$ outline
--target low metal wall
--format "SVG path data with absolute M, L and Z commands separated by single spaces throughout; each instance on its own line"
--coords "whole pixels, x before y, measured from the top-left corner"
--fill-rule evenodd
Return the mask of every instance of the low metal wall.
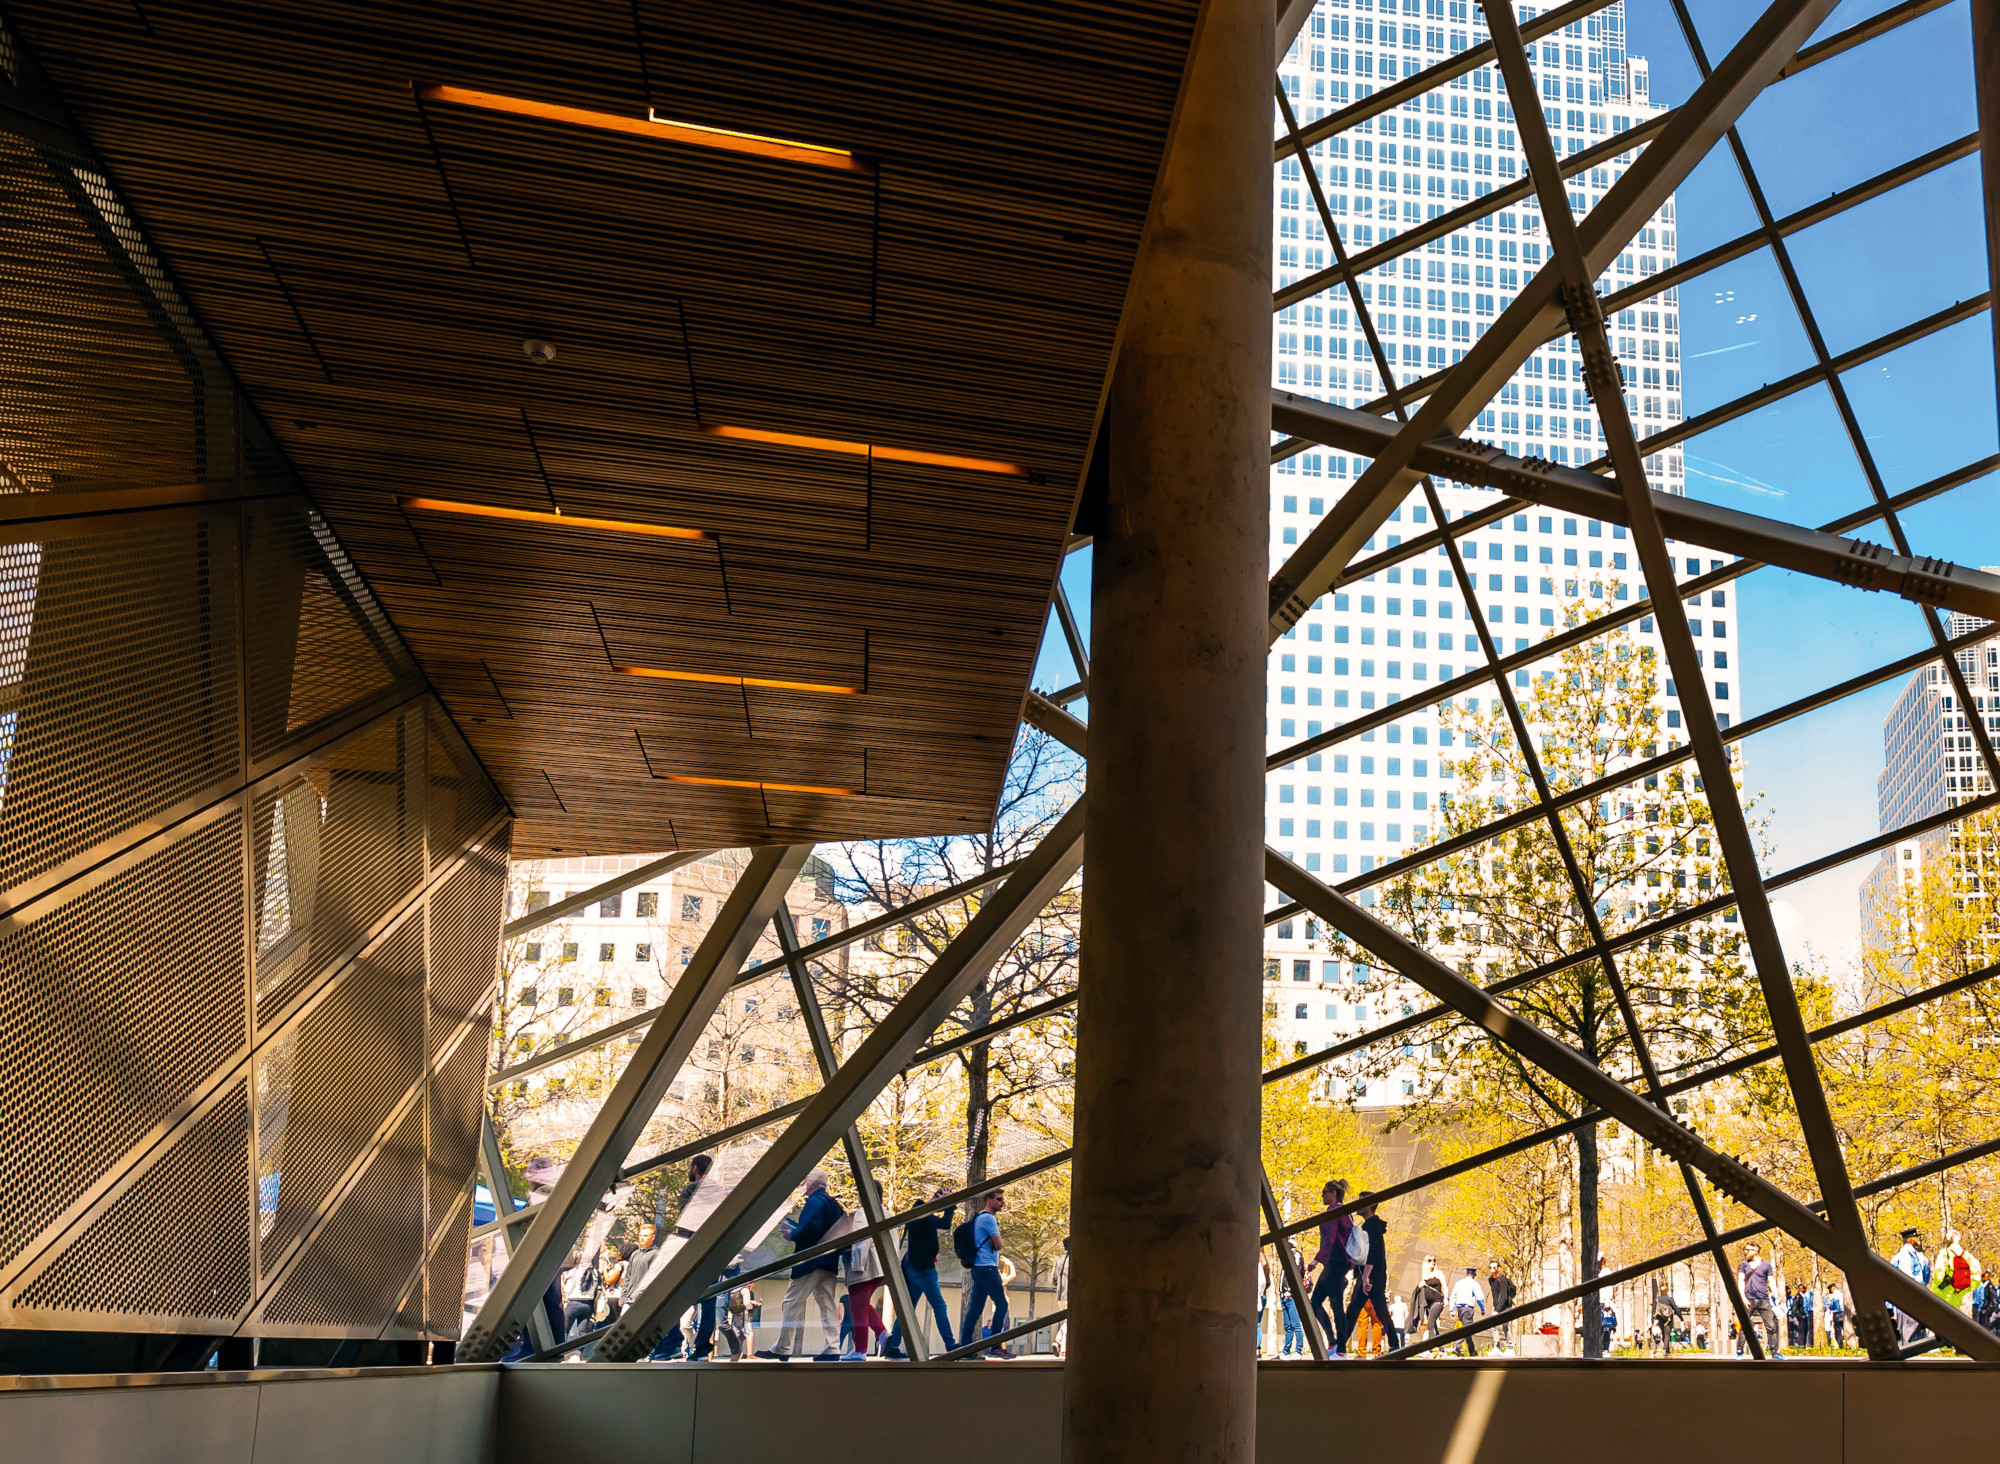
M 815 1464 L 879 1464 L 883 1458 L 940 1450 L 965 1464 L 1006 1464 L 1059 1459 L 1063 1374 L 1053 1364 L 961 1365 L 564 1365 L 101 1379 L 0 1379 L 0 1433 L 8 1457 L 96 1464 L 518 1464 L 589 1458 L 648 1464 L 740 1464 L 746 1460 L 810 1459 Z M 1329 1457 L 1365 1457 L 1379 1464 L 1528 1464 L 1599 1455 L 1626 1464 L 1768 1464 L 1772 1459 L 1859 1460 L 1897 1457 L 1915 1443 L 1928 1458 L 1994 1458 L 1992 1420 L 2000 1415 L 2000 1367 L 1944 1360 L 1898 1366 L 1815 1362 L 1517 1362 L 1501 1368 L 1441 1359 L 1432 1362 L 1323 1368 L 1267 1363 L 1260 1376 L 1257 1460 L 1262 1464 L 1321 1464 Z

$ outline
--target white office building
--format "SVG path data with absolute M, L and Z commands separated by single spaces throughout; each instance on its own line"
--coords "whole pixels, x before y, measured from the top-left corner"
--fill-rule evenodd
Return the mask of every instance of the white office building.
M 1408 701 L 1411 715 L 1273 771 L 1267 785 L 1267 839 L 1332 882 L 1368 873 L 1430 840 L 1440 794 L 1455 791 L 1441 771 L 1436 687 L 1483 664 L 1472 615 L 1485 619 L 1503 655 L 1526 649 L 1561 625 L 1575 601 L 1641 594 L 1636 559 L 1624 527 L 1532 508 L 1481 527 L 1462 540 L 1478 603 L 1467 605 L 1441 546 L 1326 595 L 1271 650 L 1266 747 L 1273 753 L 1368 711 Z M 1352 260 L 1526 176 L 1514 114 L 1495 66 L 1487 65 L 1311 147 L 1323 195 Z M 1358 287 L 1403 386 L 1458 362 L 1548 259 L 1548 238 L 1532 195 L 1363 272 Z M 1462 0 L 1320 0 L 1280 72 L 1301 128 L 1487 40 L 1481 10 Z M 1530 44 L 1546 119 L 1563 158 L 1591 150 L 1657 115 L 1644 60 L 1626 54 L 1622 3 Z M 1320 1050 L 1399 1015 L 1420 993 L 1362 993 L 1353 970 L 1328 956 L 1317 922 L 1300 918 L 1266 930 L 1265 993 L 1285 1057 Z M 1515 454 L 1582 466 L 1605 455 L 1604 432 L 1582 385 L 1581 359 L 1568 336 L 1537 349 L 1466 434 Z M 1339 405 L 1376 409 L 1384 386 L 1344 282 L 1331 272 L 1318 293 L 1278 310 L 1273 329 L 1276 385 Z M 1643 439 L 1682 418 L 1677 299 L 1671 290 L 1609 316 L 1627 385 L 1627 406 Z M 1273 467 L 1271 568 L 1277 569 L 1367 466 L 1367 460 L 1316 448 Z M 1281 163 L 1275 196 L 1275 277 L 1281 298 L 1338 263 L 1299 161 Z M 1738 706 L 1734 594 L 1724 587 L 1689 609 L 1724 725 Z M 1676 262 L 1674 204 L 1669 200 L 1605 274 L 1604 294 L 1625 289 Z M 1399 506 L 1363 553 L 1386 551 L 1436 527 L 1421 492 Z M 1593 208 L 1635 154 L 1611 153 L 1568 180 L 1572 208 Z M 1494 491 L 1440 484 L 1442 503 L 1454 520 L 1496 507 Z M 1682 491 L 1682 453 L 1672 447 L 1645 460 L 1654 488 Z M 1676 569 L 1690 576 L 1721 567 L 1725 560 L 1676 543 Z M 1399 1101 L 1406 1078 L 1393 1074 L 1358 1095 L 1369 1106 Z M 1663 721 L 1669 741 L 1682 722 L 1677 699 L 1664 696 Z M 1653 629 L 1650 617 L 1632 627 L 1645 640 Z

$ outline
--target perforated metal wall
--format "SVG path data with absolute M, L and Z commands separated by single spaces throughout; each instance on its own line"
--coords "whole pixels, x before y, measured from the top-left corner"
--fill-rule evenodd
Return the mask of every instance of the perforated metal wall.
M 86 158 L 0 136 L 0 578 L 0 1065 L 0 1327 L 364 1336 L 455 1335 L 508 850 L 506 809 L 358 574 L 260 426 L 116 193 Z

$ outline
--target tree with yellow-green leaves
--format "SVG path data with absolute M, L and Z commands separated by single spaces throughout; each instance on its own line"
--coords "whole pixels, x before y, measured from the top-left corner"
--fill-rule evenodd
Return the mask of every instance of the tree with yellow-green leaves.
M 1386 1172 L 1369 1124 L 1349 1107 L 1328 1098 L 1319 1074 L 1311 1071 L 1263 1085 L 1262 1159 L 1281 1216 L 1288 1224 L 1323 1209 L 1322 1189 L 1331 1180 L 1346 1179 L 1350 1200 L 1363 1190 L 1382 1186 Z M 1265 1018 L 1264 1065 L 1267 1071 L 1280 1063 L 1279 1045 L 1272 1031 L 1272 1013 Z M 1309 1262 L 1317 1243 L 1316 1233 L 1307 1231 L 1295 1241 Z
M 1554 795 L 1609 780 L 1614 790 L 1571 805 L 1560 816 L 1588 901 L 1609 941 L 1638 927 L 1687 915 L 1686 923 L 1624 949 L 1615 957 L 1640 1032 L 1662 1070 L 1711 1061 L 1760 1042 L 1767 1027 L 1754 975 L 1743 957 L 1733 909 L 1695 913 L 1727 883 L 1715 846 L 1712 812 L 1698 776 L 1686 762 L 1619 782 L 1619 775 L 1681 743 L 1665 720 L 1657 649 L 1622 627 L 1561 651 L 1517 693 L 1523 718 Z M 1542 802 L 1510 720 L 1497 699 L 1465 698 L 1439 708 L 1443 767 L 1458 789 L 1441 801 L 1433 841 L 1452 850 L 1372 891 L 1376 915 L 1483 984 L 1569 962 L 1503 997 L 1515 1010 L 1616 1076 L 1635 1077 L 1639 1063 L 1605 963 L 1589 955 L 1594 935 L 1546 816 L 1532 816 L 1489 838 L 1479 832 L 1496 820 L 1533 811 Z M 1416 1070 L 1416 1093 L 1394 1120 L 1434 1134 L 1464 1134 L 1495 1143 L 1570 1119 L 1590 1107 L 1477 1027 L 1453 1018 L 1370 1052 L 1369 1071 Z M 1605 1181 L 1599 1132 L 1587 1126 L 1551 1149 L 1568 1164 L 1567 1230 L 1577 1276 L 1595 1275 L 1602 1252 L 1600 1192 Z M 1595 1306 L 1586 1298 L 1582 1320 L 1586 1354 L 1602 1350 Z M 1399 978 L 1379 972 L 1369 985 L 1388 1004 Z M 1330 948 L 1365 963 L 1367 955 L 1335 936 Z M 1569 626 L 1588 618 L 1580 601 L 1571 603 Z
M 1979 976 L 2000 957 L 2000 902 L 1993 882 L 2000 865 L 2000 815 L 1988 810 L 1926 840 L 1920 873 L 1896 882 L 1863 946 L 1862 985 L 1871 1006 L 1962 980 L 1950 993 L 1816 1044 L 1816 1058 L 1853 1183 L 1858 1189 L 1900 1171 L 1990 1141 L 2000 1127 L 2000 983 Z M 1858 1197 L 1877 1249 L 1892 1253 L 1903 1227 L 1918 1226 L 1933 1253 L 1953 1228 L 1987 1265 L 2000 1264 L 2000 1160 L 1990 1156 L 1900 1187 Z M 1730 1107 L 1731 1140 L 1766 1176 L 1800 1194 L 1818 1193 L 1781 1067 L 1771 1062 L 1745 1076 Z M 1796 983 L 1810 1027 L 1838 1016 L 1832 985 L 1823 974 L 1801 972 Z

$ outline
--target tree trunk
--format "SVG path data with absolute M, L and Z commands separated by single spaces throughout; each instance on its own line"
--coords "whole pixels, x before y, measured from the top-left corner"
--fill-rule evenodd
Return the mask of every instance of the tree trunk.
M 967 1089 L 966 1112 L 966 1188 L 976 1187 L 987 1177 L 991 1147 L 990 1048 L 983 1044 L 967 1049 L 965 1059 Z M 969 1023 L 974 1029 L 986 1025 L 991 1019 L 992 997 L 983 980 L 972 993 Z M 969 1210 L 976 1212 L 980 1202 L 976 1196 L 968 1204 Z
M 1600 1273 L 1599 1246 L 1599 1154 L 1596 1128 L 1587 1125 L 1578 1132 L 1578 1203 L 1580 1266 L 1580 1279 L 1593 1279 Z M 1605 1349 L 1601 1310 L 1601 1293 L 1593 1289 L 1582 1297 L 1582 1348 L 1584 1357 L 1602 1357 Z

